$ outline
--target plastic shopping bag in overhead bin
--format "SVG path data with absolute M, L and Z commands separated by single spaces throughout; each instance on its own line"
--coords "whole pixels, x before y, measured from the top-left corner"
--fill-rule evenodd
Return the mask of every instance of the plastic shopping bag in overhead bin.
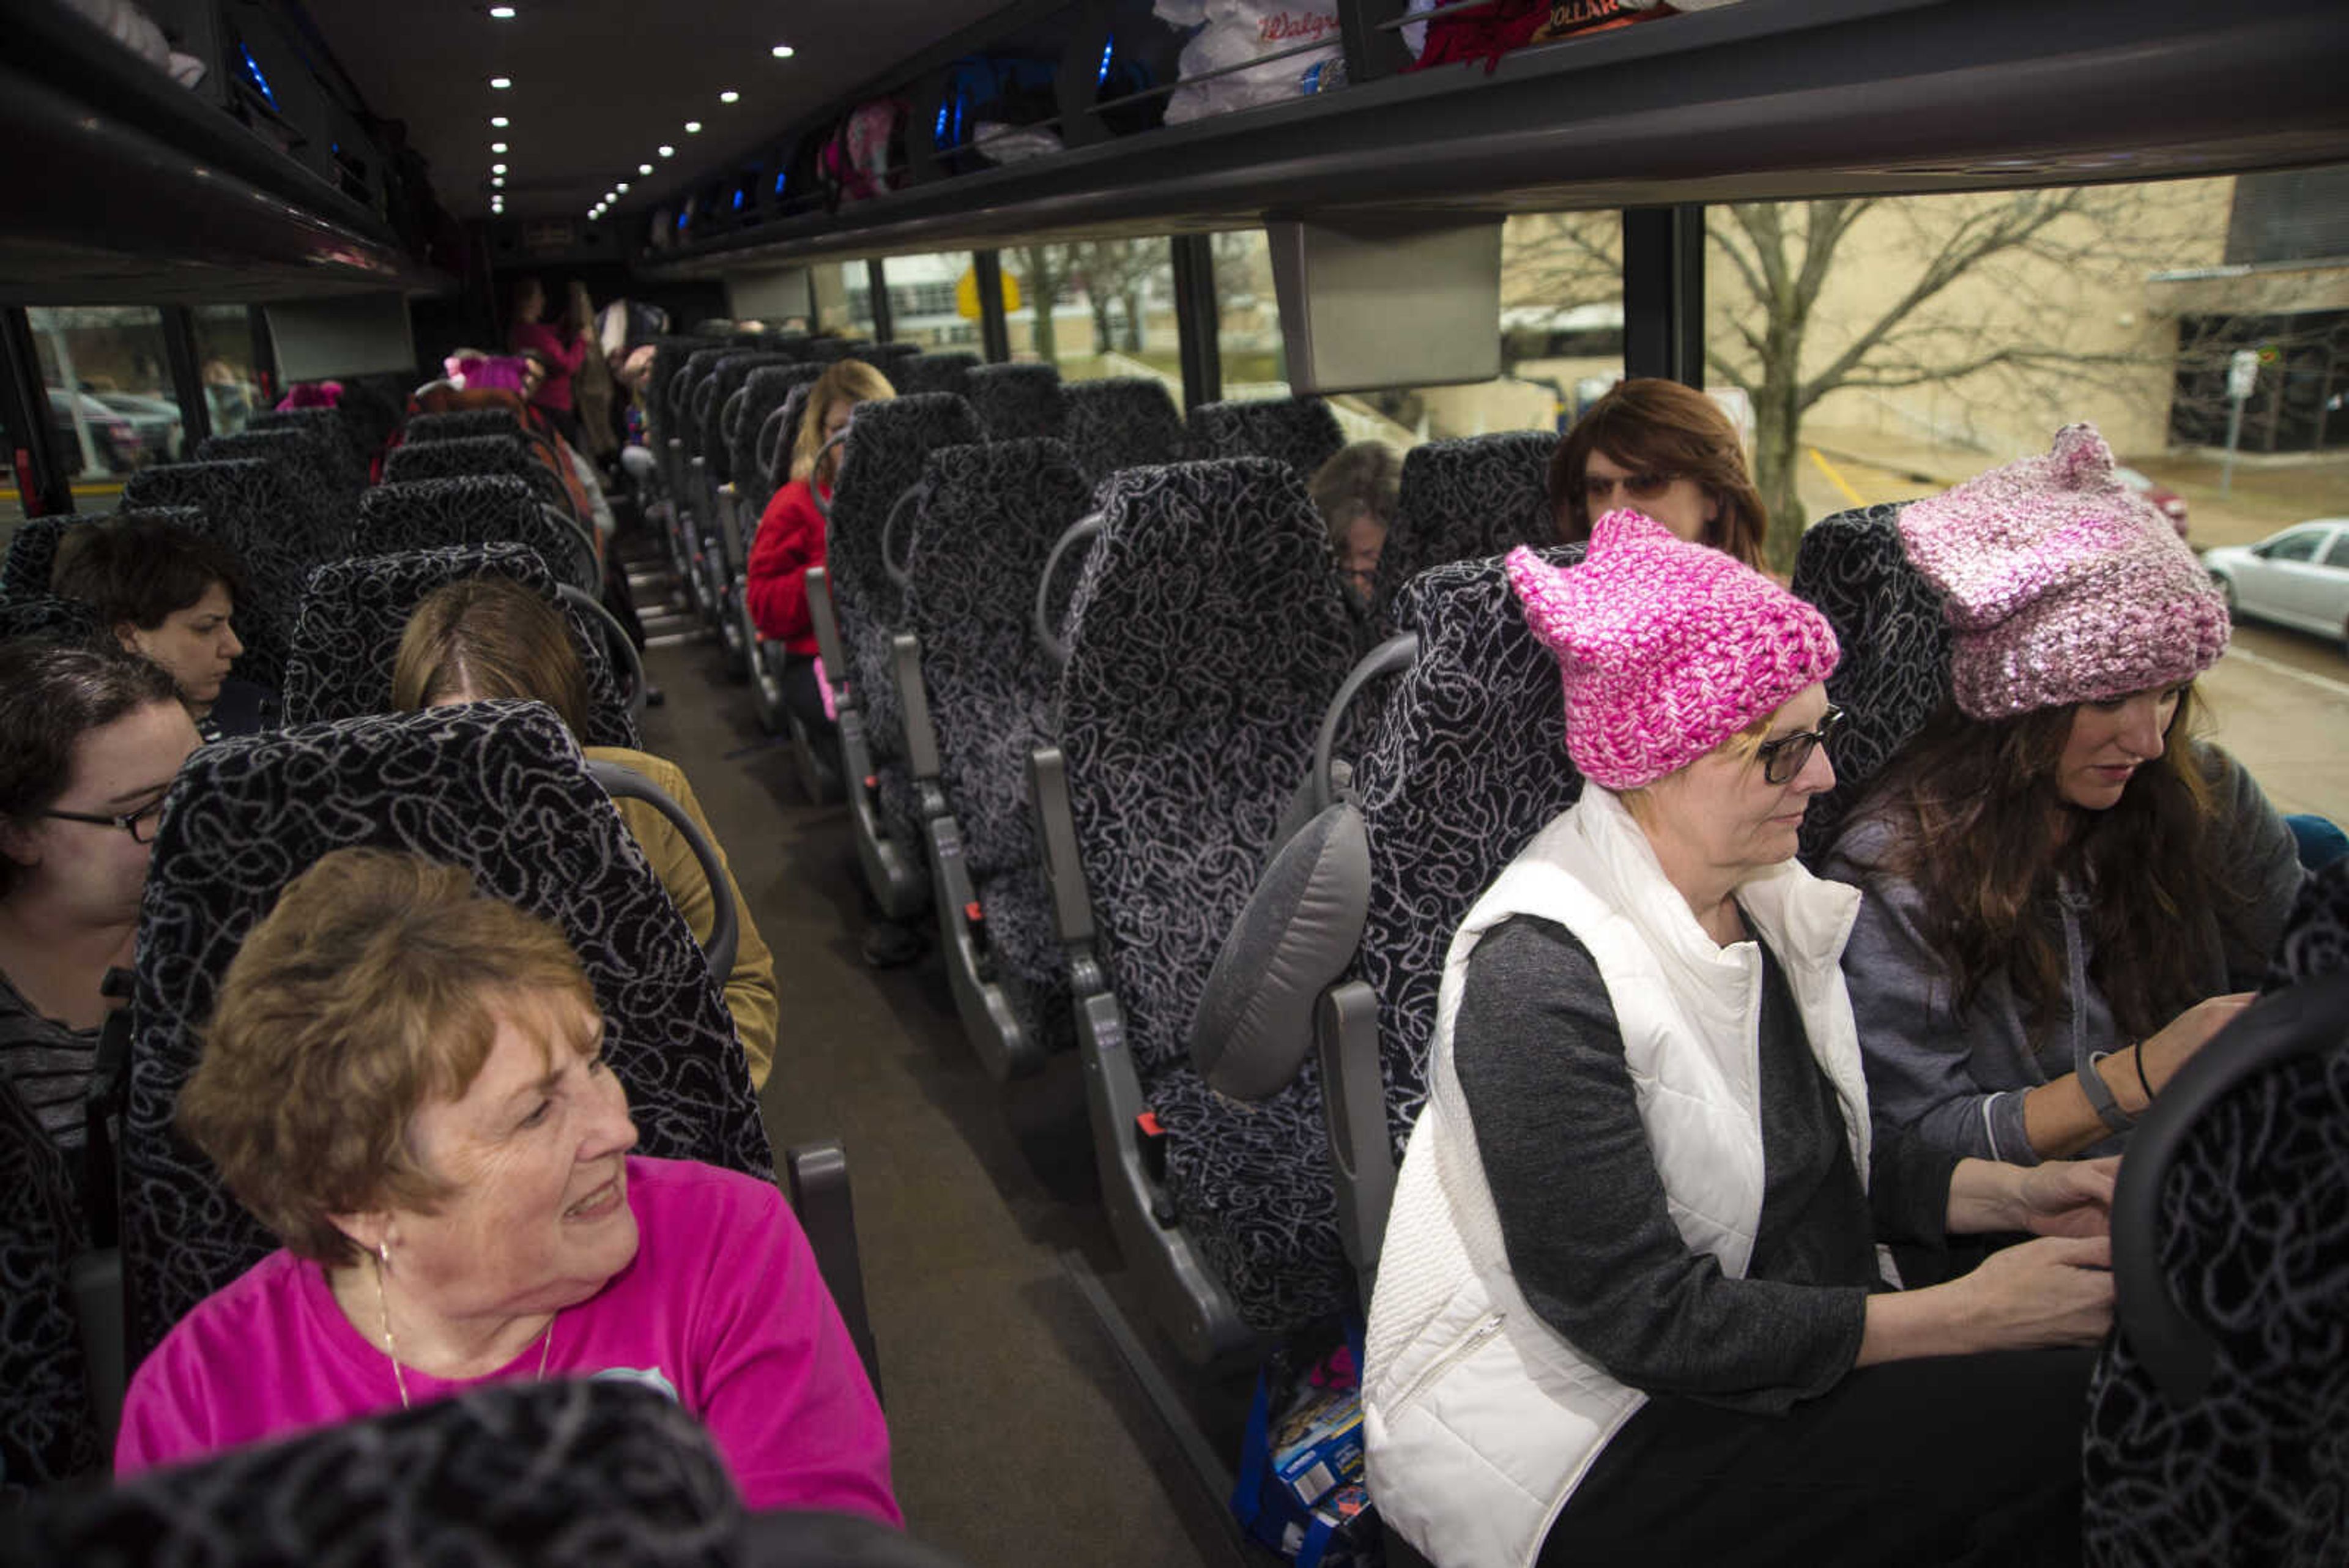
M 1661 0 L 1498 0 L 1485 8 L 1437 17 L 1427 24 L 1427 38 L 1418 62 L 1419 69 L 1447 63 L 1482 61 L 1490 71 L 1503 54 L 1531 45 L 1557 41 L 1569 36 L 1619 27 L 1673 15 L 1675 6 Z M 1697 1 L 1682 9 L 1696 8 Z
M 1154 15 L 1174 26 L 1198 25 L 1199 30 L 1184 47 L 1177 64 L 1185 82 L 1168 99 L 1164 119 L 1171 124 L 1299 96 L 1320 67 L 1341 57 L 1336 0 L 1155 0 Z M 1199 82 L 1190 78 L 1309 44 L 1323 46 Z

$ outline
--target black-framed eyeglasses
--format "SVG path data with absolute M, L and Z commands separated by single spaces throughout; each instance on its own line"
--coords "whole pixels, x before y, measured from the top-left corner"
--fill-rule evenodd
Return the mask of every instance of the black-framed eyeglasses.
M 1633 500 L 1651 501 L 1661 496 L 1671 484 L 1684 475 L 1671 472 L 1643 472 L 1609 477 L 1587 473 L 1582 484 L 1587 503 L 1603 504 L 1619 488 Z
M 117 828 L 129 833 L 135 843 L 149 844 L 154 840 L 164 800 L 162 796 L 132 813 L 118 815 L 91 814 L 52 809 L 41 814 L 45 817 Z
M 1842 710 L 1831 706 L 1826 710 L 1816 729 L 1790 734 L 1760 745 L 1755 753 L 1762 763 L 1765 781 L 1773 785 L 1784 785 L 1801 774 L 1815 748 L 1830 742 L 1846 718 Z

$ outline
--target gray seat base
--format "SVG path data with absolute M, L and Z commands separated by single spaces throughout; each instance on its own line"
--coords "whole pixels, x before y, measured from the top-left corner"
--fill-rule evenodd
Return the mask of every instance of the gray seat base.
M 1044 1065 L 1045 1047 L 1025 1027 L 1007 989 L 989 973 L 992 966 L 980 949 L 979 927 L 969 916 L 979 901 L 968 872 L 960 825 L 951 815 L 940 815 L 926 823 L 927 860 L 949 981 L 965 1032 L 984 1069 L 999 1083 L 1032 1074 Z
M 858 861 L 870 893 L 885 919 L 903 922 L 917 914 L 931 897 L 926 865 L 889 832 L 882 817 L 876 789 L 866 784 L 876 774 L 860 712 L 853 705 L 839 711 L 838 725 L 843 757 L 843 788 L 848 798 Z

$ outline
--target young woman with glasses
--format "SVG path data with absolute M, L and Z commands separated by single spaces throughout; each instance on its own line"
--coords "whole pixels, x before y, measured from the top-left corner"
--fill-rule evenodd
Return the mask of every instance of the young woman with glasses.
M 149 860 L 167 790 L 200 738 L 171 676 L 160 664 L 129 654 L 28 640 L 0 644 L 0 1092 L 17 1096 L 62 1149 L 79 1149 L 85 1138 L 83 1101 L 101 1026 L 115 1003 L 100 991 L 108 969 L 129 964 Z
M 2024 459 L 1904 509 L 1899 525 L 1909 558 L 1942 596 L 1952 639 L 1953 701 L 1886 771 L 1843 828 L 1825 869 L 1867 893 L 1844 959 L 1878 1117 L 1948 1152 L 2020 1163 L 2119 1149 L 2131 1125 L 2177 1071 L 2249 1002 L 2302 880 L 2292 834 L 2240 763 L 2195 735 L 2195 680 L 2223 654 L 2230 629 L 2222 596 L 2161 514 L 2115 477 L 2112 454 L 2091 426 L 2062 431 L 2049 455 Z
M 1581 796 L 1523 849 L 1464 918 L 1446 961 L 1423 1110 L 1400 1172 L 1368 1328 L 1362 1386 L 1370 1486 L 1386 1521 L 1448 1568 L 1639 1562 L 1726 1563 L 1943 1562 L 2076 1562 L 2081 1413 L 2090 1351 L 2110 1322 L 2106 1241 L 2112 1164 L 1995 1165 L 1876 1131 L 1838 958 L 1859 894 L 1814 877 L 1794 859 L 1808 801 L 1836 782 L 1829 749 L 1839 721 L 1825 692 L 1840 651 L 1823 616 L 1755 571 L 1626 508 L 1599 518 L 1582 565 L 1558 572 L 1521 549 L 1507 563 L 1530 629 L 1557 658 Z M 2040 1233 L 1962 1280 L 1901 1292 L 1879 1270 L 1878 1244 L 2009 1229 Z
M 1638 378 L 1620 381 L 1585 412 L 1556 449 L 1548 469 L 1547 490 L 1562 543 L 1587 540 L 1596 517 L 1625 506 L 1649 515 L 1683 541 L 1709 545 L 1760 570 L 1768 516 L 1747 472 L 1739 434 L 1719 405 L 1702 392 L 1665 379 Z

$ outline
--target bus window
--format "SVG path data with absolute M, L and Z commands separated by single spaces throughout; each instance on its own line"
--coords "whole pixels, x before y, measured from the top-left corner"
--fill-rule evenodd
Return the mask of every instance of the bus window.
M 1288 396 L 1286 362 L 1268 242 L 1262 230 L 1218 232 L 1209 237 L 1217 308 L 1217 344 L 1222 380 L 1222 396 L 1228 400 Z
M 894 341 L 917 345 L 926 351 L 954 349 L 978 352 L 981 337 L 971 252 L 960 251 L 890 256 L 884 263 Z
M 140 306 L 75 306 L 30 308 L 26 314 L 36 348 L 56 451 L 71 473 L 78 504 L 118 496 L 124 476 L 148 464 L 180 461 L 186 446 L 181 415 L 171 388 L 158 309 Z
M 862 261 L 819 265 L 809 269 L 815 297 L 816 328 L 851 337 L 873 337 L 874 325 L 866 264 Z
M 200 306 L 191 312 L 198 365 L 212 434 L 231 434 L 245 430 L 253 415 L 266 406 L 254 362 L 254 344 L 248 307 L 242 306 Z
M 1183 398 L 1170 244 L 1164 238 L 1122 239 L 1006 247 L 1001 254 L 1006 278 L 1015 281 L 1019 298 L 1017 309 L 1007 301 L 1007 320 L 1013 358 L 1054 363 L 1066 381 L 1142 376 L 1163 380 L 1179 407 Z

